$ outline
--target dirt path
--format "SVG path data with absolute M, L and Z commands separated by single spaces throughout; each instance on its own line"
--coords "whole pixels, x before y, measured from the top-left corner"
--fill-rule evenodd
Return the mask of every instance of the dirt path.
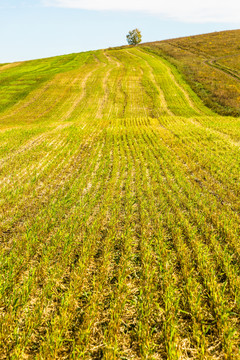
M 240 81 L 240 76 L 236 74 L 229 69 L 227 69 L 223 66 L 216 62 L 221 59 L 231 57 L 238 56 L 240 55 L 239 53 L 234 55 L 234 54 L 222 56 L 220 57 L 213 57 L 209 58 L 210 57 L 207 53 L 200 51 L 196 51 L 190 50 L 181 46 L 175 44 L 169 43 L 168 44 L 170 45 L 177 48 L 188 52 L 198 56 L 202 58 L 203 59 L 203 63 L 212 67 L 217 70 L 222 72 L 229 77 L 233 78 L 238 81 Z
M 229 77 L 230 77 L 238 81 L 240 81 L 240 76 L 236 74 L 232 71 L 230 69 L 226 69 L 223 65 L 221 65 L 216 61 L 218 60 L 222 58 L 224 58 L 222 57 L 220 58 L 216 58 L 209 60 L 204 61 L 204 63 L 212 67 L 217 70 L 222 72 Z

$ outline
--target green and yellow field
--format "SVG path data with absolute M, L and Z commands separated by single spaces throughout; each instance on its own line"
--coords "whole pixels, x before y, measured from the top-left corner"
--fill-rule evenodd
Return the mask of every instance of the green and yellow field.
M 179 38 L 146 44 L 144 46 L 155 53 L 163 56 L 177 67 L 191 86 L 194 91 L 198 94 L 205 104 L 222 115 L 231 115 L 240 117 L 240 30 L 232 30 L 187 37 Z
M 142 47 L 96 51 L 0 66 L 0 192 L 1 216 L 0 359 L 218 359 L 239 359 L 240 331 L 239 313 L 240 307 L 240 183 L 240 118 L 223 117 L 206 108 L 181 75 L 168 61 L 141 48 Z

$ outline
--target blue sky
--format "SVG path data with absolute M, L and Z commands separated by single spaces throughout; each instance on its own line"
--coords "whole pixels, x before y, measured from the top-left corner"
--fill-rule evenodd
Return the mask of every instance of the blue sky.
M 0 0 L 0 28 L 1 32 L 0 43 L 0 63 L 39 58 L 108 47 L 126 44 L 126 35 L 129 30 L 137 27 L 142 31 L 143 41 L 153 41 L 223 30 L 240 28 L 240 0 L 203 0 L 195 2 L 191 0 L 123 0 L 119 1 L 109 0 Z

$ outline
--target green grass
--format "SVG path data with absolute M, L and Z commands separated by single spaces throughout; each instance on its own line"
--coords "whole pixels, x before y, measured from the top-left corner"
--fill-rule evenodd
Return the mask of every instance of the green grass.
M 0 271 L 0 359 L 236 359 L 240 358 L 239 319 L 240 297 L 239 287 L 240 229 L 239 147 L 240 141 L 240 118 L 219 116 L 205 106 L 174 66 L 164 58 L 138 47 L 75 54 L 0 67 L 0 76 L 3 94 L 0 117 L 0 228 L 1 234 Z

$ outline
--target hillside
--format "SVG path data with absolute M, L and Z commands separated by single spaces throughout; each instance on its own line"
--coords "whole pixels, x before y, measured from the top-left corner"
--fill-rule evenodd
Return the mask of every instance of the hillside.
M 165 57 L 181 71 L 185 78 L 191 86 L 192 89 L 198 94 L 205 104 L 222 115 L 227 115 L 240 116 L 240 30 L 233 30 L 181 38 L 152 43 L 144 44 L 150 50 Z
M 1 65 L 0 70 L 0 233 L 1 242 L 0 263 L 0 313 L 1 317 L 0 338 L 0 359 L 235 359 L 239 359 L 240 331 L 239 317 L 240 303 L 240 283 L 239 270 L 240 248 L 240 186 L 239 182 L 240 164 L 240 118 L 219 116 L 204 105 L 175 67 L 168 60 L 141 47 L 103 50 L 19 63 Z

